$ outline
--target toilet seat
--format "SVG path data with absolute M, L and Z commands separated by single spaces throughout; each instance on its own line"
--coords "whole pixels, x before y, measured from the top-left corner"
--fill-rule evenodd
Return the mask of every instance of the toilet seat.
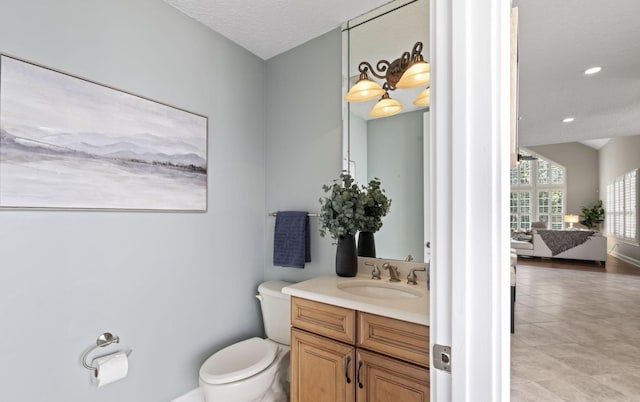
M 262 338 L 255 337 L 231 345 L 217 352 L 207 359 L 200 369 L 200 379 L 207 384 L 224 384 L 245 379 L 258 373 L 270 365 L 274 360 L 278 351 L 278 347 L 276 343 Z

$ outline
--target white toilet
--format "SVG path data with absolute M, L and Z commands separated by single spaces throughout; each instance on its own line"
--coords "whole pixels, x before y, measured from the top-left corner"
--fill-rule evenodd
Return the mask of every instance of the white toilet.
M 257 298 L 260 300 L 263 319 L 267 339 L 251 338 L 231 345 L 215 353 L 204 362 L 199 373 L 199 380 L 206 402 L 288 402 L 288 380 L 287 375 L 290 364 L 290 296 L 282 293 L 282 288 L 292 283 L 281 281 L 266 281 L 259 286 Z

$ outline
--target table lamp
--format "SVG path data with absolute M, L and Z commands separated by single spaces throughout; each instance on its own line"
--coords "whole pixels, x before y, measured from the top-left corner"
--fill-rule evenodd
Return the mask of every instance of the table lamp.
M 564 215 L 564 221 L 565 223 L 569 223 L 569 230 L 573 230 L 573 224 L 579 222 L 579 215 L 575 215 L 569 214 L 568 215 Z

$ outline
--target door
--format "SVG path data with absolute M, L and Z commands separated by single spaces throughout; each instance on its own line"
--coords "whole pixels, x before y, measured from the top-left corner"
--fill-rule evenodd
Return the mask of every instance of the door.
M 431 216 L 431 250 L 430 343 L 451 346 L 450 372 L 435 368 L 433 353 L 431 368 L 431 398 L 434 402 L 509 401 L 509 290 L 509 210 L 510 70 L 509 66 L 510 0 L 495 0 L 479 2 L 475 0 L 431 0 L 430 7 L 431 106 L 430 110 L 431 148 L 430 196 Z
M 354 372 L 355 356 L 354 347 L 296 329 L 292 329 L 291 350 L 291 402 L 325 402 L 329 401 L 342 402 L 355 402 Z
M 431 210 L 430 205 L 430 196 L 431 192 L 430 185 L 430 162 L 431 158 L 430 151 L 430 144 L 431 140 L 430 135 L 430 112 L 425 112 L 423 115 L 423 170 L 424 192 L 423 196 L 424 202 L 424 248 L 424 262 L 429 263 L 431 255 L 431 239 L 430 214 Z
M 429 377 L 429 370 L 425 368 L 374 353 L 358 349 L 356 353 L 357 357 L 356 379 L 357 397 L 357 402 L 390 402 L 394 401 L 411 402 L 426 402 L 430 400 Z

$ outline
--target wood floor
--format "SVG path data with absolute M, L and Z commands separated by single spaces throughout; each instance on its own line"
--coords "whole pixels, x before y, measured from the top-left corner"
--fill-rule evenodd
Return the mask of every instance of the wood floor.
M 519 259 L 517 271 L 517 296 L 515 310 L 516 324 L 515 333 L 511 338 L 511 400 L 515 402 L 530 401 L 640 401 L 640 269 L 610 256 L 605 267 L 596 263 L 543 259 Z

